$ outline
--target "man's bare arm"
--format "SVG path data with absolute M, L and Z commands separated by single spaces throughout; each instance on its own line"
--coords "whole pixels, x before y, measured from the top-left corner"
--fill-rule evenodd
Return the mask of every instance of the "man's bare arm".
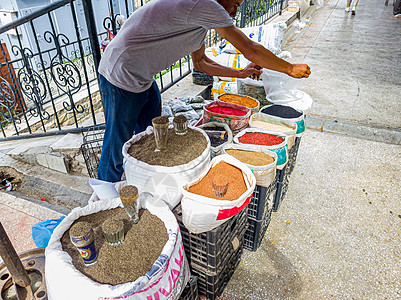
M 196 51 L 191 54 L 193 63 L 195 69 L 201 72 L 214 76 L 219 76 L 241 78 L 245 78 L 250 76 L 255 78 L 259 78 L 261 72 L 259 67 L 253 63 L 249 65 L 243 69 L 238 70 L 233 68 L 223 66 L 215 62 L 206 56 L 205 51 L 205 46 L 203 45 L 200 49 Z
M 305 64 L 292 64 L 284 60 L 279 58 L 270 51 L 261 45 L 252 41 L 240 30 L 234 26 L 223 28 L 216 28 L 216 32 L 222 37 L 232 43 L 246 58 L 260 67 L 277 71 L 288 74 L 290 76 L 297 78 L 309 77 L 311 72 L 309 66 Z

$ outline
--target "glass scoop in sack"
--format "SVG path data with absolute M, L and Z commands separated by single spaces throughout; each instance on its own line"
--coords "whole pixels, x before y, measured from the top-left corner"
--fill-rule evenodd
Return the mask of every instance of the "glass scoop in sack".
M 126 185 L 128 186 L 125 186 L 119 191 L 119 195 L 122 202 L 125 210 L 130 218 L 130 220 L 133 224 L 137 224 L 139 221 L 139 212 L 137 200 L 138 198 L 138 189 L 134 186 L 130 185 Z
M 226 194 L 229 185 L 229 181 L 227 177 L 223 175 L 219 174 L 214 177 L 212 181 L 212 189 L 216 196 L 216 197 L 221 198 Z

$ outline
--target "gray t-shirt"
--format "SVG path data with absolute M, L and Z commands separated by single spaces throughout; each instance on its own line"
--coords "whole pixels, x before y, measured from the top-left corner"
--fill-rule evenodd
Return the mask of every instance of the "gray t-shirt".
M 156 74 L 169 67 L 181 58 L 200 48 L 204 42 L 208 29 L 229 27 L 233 25 L 232 19 L 223 7 L 215 0 L 153 0 L 134 12 L 124 24 L 119 32 L 106 48 L 99 65 L 99 71 L 110 83 L 127 91 L 138 93 L 147 90 L 152 84 Z

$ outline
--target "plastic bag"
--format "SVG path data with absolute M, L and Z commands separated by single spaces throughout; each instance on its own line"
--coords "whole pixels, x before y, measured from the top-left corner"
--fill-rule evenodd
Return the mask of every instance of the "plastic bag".
M 218 81 L 214 81 L 212 87 L 213 99 L 217 100 L 219 95 L 220 95 L 227 92 L 233 93 L 237 93 L 237 84 L 236 82 Z
M 61 222 L 65 217 L 63 216 L 58 219 L 53 219 L 47 220 L 37 223 L 32 226 L 32 238 L 35 244 L 38 248 L 43 247 L 47 247 L 48 244 L 51 236 L 54 230 Z
M 242 28 L 241 31 L 249 38 L 253 41 L 262 45 L 266 48 L 272 52 L 277 55 L 281 52 L 282 42 L 285 31 L 287 30 L 287 26 L 285 22 L 279 22 L 277 23 L 272 23 L 264 25 Z M 227 41 L 223 51 L 229 53 L 240 53 L 232 44 Z
M 318 7 L 316 8 L 320 8 L 324 6 L 324 0 L 314 0 L 314 4 Z
M 101 42 L 101 47 L 102 51 L 105 51 L 106 48 L 111 41 L 115 36 L 108 28 L 106 28 L 107 34 L 106 38 Z
M 173 116 L 173 113 L 171 107 L 166 105 L 163 105 L 162 107 L 161 116 L 165 116 L 169 117 Z
M 300 84 L 301 86 L 302 79 L 298 79 L 291 77 L 286 74 L 266 69 L 263 69 L 262 78 L 267 100 L 273 104 L 277 104 L 290 106 L 294 108 L 303 110 L 303 111 L 307 110 L 311 107 L 313 103 L 313 99 L 307 94 L 299 89 Z

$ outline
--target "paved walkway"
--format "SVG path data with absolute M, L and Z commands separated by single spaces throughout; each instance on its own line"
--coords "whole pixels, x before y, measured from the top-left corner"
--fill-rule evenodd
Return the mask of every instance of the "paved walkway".
M 287 195 L 278 212 L 274 213 L 261 247 L 255 252 L 245 252 L 239 266 L 225 291 L 225 295 L 238 299 L 401 299 L 401 230 L 401 186 L 401 145 L 399 141 L 401 125 L 399 98 L 401 94 L 401 20 L 392 18 L 392 6 L 385 7 L 384 1 L 360 0 L 355 17 L 344 12 L 345 0 L 328 0 L 302 36 L 291 44 L 288 50 L 292 52 L 294 62 L 307 62 L 311 67 L 313 76 L 303 81 L 301 89 L 311 95 L 315 102 L 307 117 L 308 129 L 302 138 L 296 166 L 291 176 Z M 375 132 L 379 130 L 384 130 L 379 137 Z M 322 123 L 317 126 L 317 119 Z

